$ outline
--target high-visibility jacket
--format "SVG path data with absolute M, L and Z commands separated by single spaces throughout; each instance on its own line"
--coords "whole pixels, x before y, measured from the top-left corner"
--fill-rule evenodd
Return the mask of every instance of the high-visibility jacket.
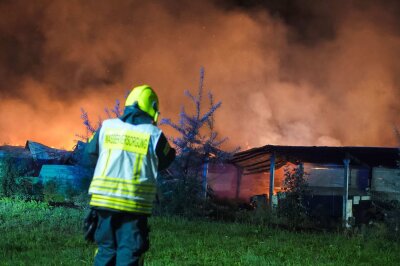
M 99 155 L 94 174 L 89 190 L 91 197 L 90 205 L 96 207 L 143 214 L 151 214 L 156 190 L 155 179 L 157 178 L 158 160 L 156 153 L 156 149 L 157 143 L 162 133 L 160 129 L 151 124 L 144 124 L 134 125 L 124 122 L 117 118 L 105 120 L 99 132 Z

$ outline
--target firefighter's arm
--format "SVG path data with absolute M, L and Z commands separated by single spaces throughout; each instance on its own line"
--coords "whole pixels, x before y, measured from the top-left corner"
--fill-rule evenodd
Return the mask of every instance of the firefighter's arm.
M 159 171 L 166 169 L 173 161 L 175 159 L 176 153 L 175 149 L 170 146 L 167 139 L 163 133 L 162 133 L 157 144 L 156 149 L 156 153 L 159 160 L 158 168 L 158 172 Z
M 86 144 L 84 152 L 82 158 L 82 165 L 86 166 L 87 167 L 94 168 L 96 165 L 99 154 L 99 133 L 100 129 L 96 131 L 88 141 L 88 143 Z

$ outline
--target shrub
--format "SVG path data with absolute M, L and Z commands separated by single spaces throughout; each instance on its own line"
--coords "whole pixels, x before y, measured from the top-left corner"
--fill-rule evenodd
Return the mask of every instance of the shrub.
M 174 179 L 163 183 L 160 187 L 160 191 L 161 197 L 159 197 L 159 201 L 155 209 L 156 214 L 171 215 L 182 215 L 187 217 L 191 217 L 202 216 L 204 213 L 204 207 L 205 203 L 204 199 L 199 197 L 202 188 L 201 185 L 201 181 L 196 178 L 189 177 L 185 179 Z
M 41 187 L 36 178 L 31 176 L 35 173 L 32 165 L 30 162 L 23 160 L 19 158 L 14 158 L 10 156 L 6 156 L 2 161 L 1 168 L 2 176 L 0 180 L 1 185 L 0 188 L 0 196 L 7 197 L 21 197 L 29 199 L 40 199 L 42 194 Z
M 72 197 L 71 200 L 74 205 L 75 206 L 85 209 L 89 208 L 90 196 L 87 192 L 82 192 Z
M 303 226 L 308 222 L 307 208 L 306 206 L 305 197 L 309 192 L 308 186 L 306 181 L 304 177 L 305 175 L 303 165 L 299 164 L 296 168 L 292 169 L 289 167 L 284 168 L 285 174 L 285 178 L 283 184 L 283 192 L 279 193 L 278 196 L 279 202 L 277 211 L 278 217 L 282 219 L 282 222 L 292 229 Z
M 59 192 L 60 188 L 59 189 L 60 185 L 55 181 L 53 180 L 49 180 L 43 187 L 43 196 L 44 196 L 43 200 L 46 202 L 61 202 L 65 201 L 65 196 L 63 195 Z
M 380 227 L 384 227 L 384 231 L 382 228 L 380 231 L 381 234 L 386 234 L 387 238 L 395 240 L 400 240 L 400 205 L 399 201 L 395 200 L 389 200 L 383 197 L 375 196 L 374 195 L 374 199 L 373 203 L 378 213 L 375 215 L 376 221 L 374 223 L 381 224 Z
M 43 200 L 43 187 L 41 183 L 39 182 L 39 178 L 37 177 L 19 177 L 15 179 L 15 181 L 17 186 L 17 190 L 14 194 L 14 196 L 28 200 L 32 200 L 39 201 Z

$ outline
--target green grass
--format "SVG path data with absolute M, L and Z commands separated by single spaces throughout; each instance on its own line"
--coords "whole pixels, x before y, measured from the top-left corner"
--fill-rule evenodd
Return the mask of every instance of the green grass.
M 367 236 L 356 235 L 351 237 L 338 233 L 297 233 L 260 226 L 230 223 L 199 221 L 189 221 L 185 219 L 174 217 L 166 218 L 154 217 L 150 219 L 151 233 L 151 247 L 146 256 L 146 265 L 397 265 L 400 260 L 400 246 L 398 242 L 388 241 L 380 233 Z M 75 209 L 59 208 L 50 208 L 43 203 L 15 201 L 7 199 L 0 199 L 0 265 L 91 265 L 96 247 L 83 241 L 81 228 L 84 211 Z

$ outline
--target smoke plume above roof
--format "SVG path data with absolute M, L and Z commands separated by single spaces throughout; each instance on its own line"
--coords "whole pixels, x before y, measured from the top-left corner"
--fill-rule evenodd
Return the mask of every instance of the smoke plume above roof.
M 0 142 L 23 145 L 28 138 L 52 146 L 71 148 L 76 134 L 85 131 L 80 119 L 80 107 L 84 107 L 95 121 L 103 112 L 103 108 L 112 106 L 116 99 L 123 99 L 127 91 L 136 85 L 146 83 L 152 85 L 159 95 L 162 117 L 177 119 L 181 104 L 188 104 L 183 93 L 185 89 L 196 90 L 201 66 L 206 70 L 205 89 L 213 92 L 216 99 L 223 102 L 216 115 L 216 126 L 221 135 L 228 136 L 232 146 L 240 145 L 244 148 L 269 144 L 294 145 L 338 145 L 393 146 L 398 144 L 391 128 L 399 122 L 400 50 L 400 7 L 397 1 L 305 1 L 218 0 L 200 1 L 139 1 L 133 0 L 111 1 L 0 1 L 0 95 L 1 99 Z

